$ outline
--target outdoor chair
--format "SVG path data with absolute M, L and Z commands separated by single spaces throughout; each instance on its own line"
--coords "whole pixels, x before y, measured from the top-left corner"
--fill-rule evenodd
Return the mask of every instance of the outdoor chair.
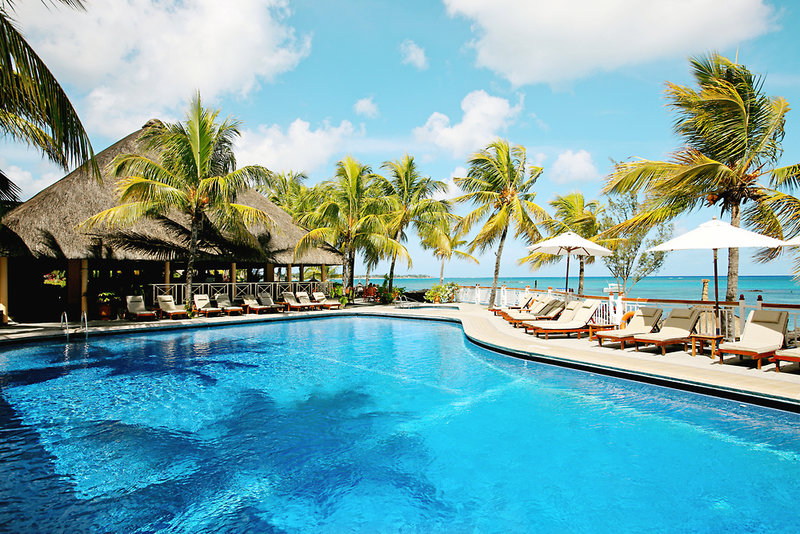
M 243 314 L 244 310 L 242 307 L 234 305 L 230 300 L 229 296 L 223 293 L 215 295 L 215 299 L 217 306 L 221 308 L 227 315 L 231 315 L 233 313 Z
M 285 302 L 286 308 L 290 311 L 294 309 L 296 310 L 303 311 L 309 310 L 313 308 L 313 305 L 305 304 L 299 302 L 296 298 L 294 294 L 290 292 L 283 292 L 282 296 Z
M 595 335 L 601 347 L 604 339 L 614 342 L 620 342 L 620 349 L 624 349 L 626 342 L 633 341 L 634 337 L 638 335 L 648 334 L 652 332 L 662 315 L 662 309 L 654 307 L 643 307 L 636 310 L 631 317 L 627 325 L 623 328 L 596 332 Z
M 522 327 L 524 323 L 532 321 L 544 320 L 552 320 L 557 318 L 564 308 L 565 303 L 555 297 L 533 304 L 529 312 L 522 311 L 514 313 L 502 313 L 501 316 L 515 328 Z
M 208 294 L 195 294 L 193 298 L 196 312 L 201 315 L 205 315 L 207 317 L 213 314 L 222 314 L 222 309 L 218 307 L 212 306 Z
M 312 297 L 316 303 L 320 305 L 325 309 L 334 309 L 332 308 L 341 309 L 341 302 L 335 299 L 328 299 L 323 292 L 312 292 Z
M 300 291 L 296 292 L 297 301 L 301 304 L 305 304 L 311 306 L 311 309 L 321 309 L 322 307 L 320 304 L 311 300 L 308 295 L 305 291 Z
M 556 334 L 562 334 L 569 338 L 570 333 L 575 333 L 580 340 L 581 334 L 589 332 L 589 324 L 600 303 L 596 300 L 588 300 L 581 301 L 581 305 L 576 310 L 572 318 L 568 321 L 546 321 L 543 323 L 537 323 L 538 326 L 533 330 L 534 335 L 538 336 L 544 333 L 545 339 L 549 339 L 549 335 Z
M 496 316 L 500 315 L 503 312 L 518 310 L 529 310 L 532 305 L 536 302 L 538 297 L 535 295 L 527 299 L 524 304 L 520 305 L 515 305 L 504 307 L 497 307 L 489 308 L 490 313 L 491 312 Z
M 680 344 L 684 344 L 684 348 L 689 342 L 691 333 L 695 328 L 700 315 L 699 309 L 674 308 L 669 314 L 660 328 L 659 332 L 655 333 L 636 335 L 633 340 L 638 352 L 640 344 L 647 345 L 651 344 L 660 347 L 662 356 L 666 354 L 666 347 L 670 345 Z
M 776 364 L 775 371 L 780 373 L 780 362 L 783 361 L 797 362 L 800 363 L 800 347 L 794 347 L 796 348 L 791 348 L 776 350 L 774 354 L 770 359 L 770 361 Z
M 274 311 L 281 312 L 285 310 L 285 305 L 280 303 L 275 303 L 272 297 L 269 293 L 260 293 L 258 296 L 258 301 L 262 306 L 269 307 L 270 311 Z
M 136 295 L 132 296 L 126 296 L 127 313 L 130 319 L 156 319 L 156 312 L 149 310 L 145 307 L 143 295 Z
M 249 313 L 260 314 L 262 311 L 267 312 L 271 310 L 271 307 L 259 304 L 259 303 L 255 296 L 250 294 L 244 294 L 242 300 L 248 314 Z
M 741 358 L 745 357 L 757 360 L 757 369 L 761 368 L 763 359 L 773 357 L 776 351 L 782 347 L 784 343 L 788 317 L 788 311 L 752 310 L 748 316 L 739 341 L 721 343 L 718 348 L 719 363 L 723 363 L 723 354 L 730 354 L 737 355 Z
M 163 318 L 165 316 L 171 319 L 178 317 L 188 317 L 187 311 L 182 307 L 177 307 L 171 295 L 158 295 L 157 300 L 159 307 L 160 314 Z
M 568 323 L 574 318 L 577 311 L 583 304 L 581 300 L 574 300 L 563 306 L 563 309 L 557 319 L 540 319 L 521 323 L 521 326 L 525 328 L 525 333 L 533 334 L 539 326 L 550 325 L 554 324 L 559 325 Z

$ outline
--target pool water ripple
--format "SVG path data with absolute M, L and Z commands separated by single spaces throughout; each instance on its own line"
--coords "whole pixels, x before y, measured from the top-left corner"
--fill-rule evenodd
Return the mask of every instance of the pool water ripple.
M 455 325 L 379 318 L 337 318 L 91 339 L 90 344 L 44 344 L 6 351 L 0 358 L 0 531 L 333 532 L 352 531 L 439 532 L 670 532 L 675 531 L 788 532 L 796 529 L 792 514 L 775 513 L 775 503 L 796 503 L 800 493 L 800 417 L 793 414 L 509 358 L 471 345 Z

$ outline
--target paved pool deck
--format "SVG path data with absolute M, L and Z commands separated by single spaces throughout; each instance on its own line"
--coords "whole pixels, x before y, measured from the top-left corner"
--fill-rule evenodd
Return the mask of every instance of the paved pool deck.
M 759 371 L 751 360 L 740 361 L 736 356 L 726 356 L 724 366 L 711 359 L 707 351 L 694 357 L 677 345 L 663 357 L 658 349 L 651 346 L 638 352 L 632 347 L 620 350 L 617 343 L 601 346 L 584 336 L 579 340 L 574 337 L 541 339 L 514 328 L 501 318 L 495 316 L 484 307 L 472 304 L 457 304 L 404 309 L 391 306 L 359 306 L 340 311 L 296 312 L 290 313 L 140 322 L 128 321 L 92 321 L 89 325 L 89 340 L 98 335 L 186 328 L 206 328 L 216 326 L 289 320 L 310 320 L 335 316 L 384 316 L 447 321 L 461 324 L 466 336 L 475 343 L 516 357 L 714 395 L 800 412 L 800 369 L 797 364 L 782 364 L 780 373 L 775 372 L 774 364 L 765 364 Z M 46 340 L 65 340 L 65 333 L 57 323 L 43 324 L 22 324 L 0 327 L 0 352 L 8 349 L 7 345 Z M 72 326 L 70 334 L 71 341 L 84 341 L 86 333 Z

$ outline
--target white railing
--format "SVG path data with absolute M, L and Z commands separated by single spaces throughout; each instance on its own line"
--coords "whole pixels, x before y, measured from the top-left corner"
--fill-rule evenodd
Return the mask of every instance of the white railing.
M 309 294 L 316 291 L 321 291 L 328 294 L 328 282 L 295 281 L 291 282 L 250 282 L 224 283 L 204 283 L 192 284 L 192 294 L 206 294 L 213 299 L 215 295 L 226 294 L 234 301 L 248 294 L 257 295 L 264 293 L 271 295 L 273 299 L 280 300 L 281 295 L 284 291 L 295 293 L 299 291 L 304 291 Z M 150 284 L 152 295 L 152 302 L 156 301 L 158 295 L 172 295 L 176 304 L 182 304 L 186 301 L 185 284 Z
M 742 329 L 750 311 L 757 309 L 766 309 L 783 310 L 789 312 L 789 320 L 787 330 L 787 343 L 794 344 L 800 337 L 800 305 L 757 302 L 753 304 L 747 304 L 744 299 L 732 302 L 720 302 L 719 307 L 719 317 L 715 320 L 715 307 L 712 301 L 641 299 L 625 298 L 611 293 L 607 296 L 571 295 L 570 298 L 597 298 L 601 303 L 592 319 L 594 323 L 613 324 L 620 323 L 624 314 L 644 306 L 662 308 L 664 318 L 675 307 L 691 307 L 699 309 L 701 314 L 697 327 L 698 333 L 709 334 L 714 333 L 718 325 L 725 340 L 733 340 L 741 336 Z M 501 286 L 498 290 L 494 305 L 498 306 L 509 305 L 522 305 L 532 296 L 545 293 L 558 298 L 564 298 L 564 291 L 549 289 L 545 291 L 528 287 L 522 288 L 512 288 Z M 479 304 L 489 306 L 488 300 L 491 288 L 477 286 L 460 286 L 456 296 L 459 302 Z

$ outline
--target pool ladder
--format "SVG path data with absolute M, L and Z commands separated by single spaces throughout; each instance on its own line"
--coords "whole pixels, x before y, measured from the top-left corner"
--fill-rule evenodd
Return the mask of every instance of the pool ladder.
M 62 328 L 64 332 L 66 337 L 66 341 L 69 342 L 69 337 L 70 333 L 69 328 L 69 324 L 67 311 L 64 311 L 61 316 L 60 323 L 60 328 Z M 85 339 L 88 339 L 89 330 L 88 329 L 88 319 L 86 311 L 82 311 L 80 321 L 80 325 L 78 331 L 79 334 L 82 330 L 85 334 Z

